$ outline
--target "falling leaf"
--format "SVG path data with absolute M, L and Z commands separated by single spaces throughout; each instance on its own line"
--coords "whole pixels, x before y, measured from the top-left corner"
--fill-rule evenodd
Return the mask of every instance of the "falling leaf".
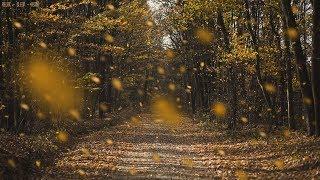
M 291 133 L 289 129 L 285 129 L 283 132 L 284 137 L 290 137 Z
M 132 124 L 136 126 L 141 124 L 141 122 L 140 118 L 136 117 L 131 117 L 131 124 Z
M 267 137 L 267 134 L 264 132 L 263 131 L 259 131 L 259 135 L 264 138 Z
M 75 120 L 80 120 L 81 118 L 80 112 L 79 111 L 75 109 L 71 109 L 70 111 L 69 109 L 69 113 L 71 117 Z
M 175 84 L 171 83 L 170 82 L 168 86 L 169 90 L 174 91 L 176 90 L 176 88 Z
M 76 54 L 76 49 L 70 47 L 70 48 L 67 49 L 67 52 L 69 56 L 75 56 Z
M 153 161 L 159 163 L 161 161 L 160 156 L 160 155 L 156 153 L 155 152 L 152 156 Z
M 46 43 L 42 42 L 40 42 L 39 45 L 41 48 L 46 49 L 47 47 Z
M 165 72 L 164 68 L 163 68 L 159 66 L 158 68 L 157 66 L 157 70 L 158 74 L 163 75 L 165 74 Z
M 291 10 L 294 14 L 298 14 L 299 13 L 299 9 L 297 5 L 293 5 L 291 8 Z
M 305 97 L 303 99 L 303 103 L 307 105 L 312 105 L 313 102 L 311 98 Z
M 42 120 L 46 118 L 45 114 L 39 111 L 38 111 L 36 115 L 40 121 L 41 120 Z
M 225 105 L 223 103 L 219 102 L 215 103 L 212 105 L 212 111 L 214 114 L 215 115 L 219 117 L 225 117 L 227 113 L 227 109 Z
M 225 151 L 220 149 L 218 150 L 217 151 L 219 155 L 224 156 L 225 155 Z
M 104 112 L 107 112 L 108 108 L 108 107 L 107 103 L 103 102 L 102 101 L 99 105 L 100 110 Z
M 167 49 L 166 52 L 166 57 L 169 59 L 173 59 L 175 56 L 175 54 L 173 50 L 171 49 Z
M 184 74 L 186 71 L 186 67 L 184 66 L 180 66 L 179 70 L 181 74 Z
M 274 164 L 278 169 L 283 170 L 285 166 L 285 164 L 283 160 L 276 160 L 274 163 Z
M 120 80 L 117 78 L 113 78 L 112 80 L 112 84 L 115 89 L 119 91 L 123 90 L 122 84 Z
M 294 28 L 288 28 L 287 30 L 287 34 L 290 39 L 290 40 L 294 41 L 298 38 L 299 34 L 298 30 Z
M 241 121 L 244 123 L 248 123 L 248 118 L 244 117 L 241 117 Z
M 114 142 L 110 139 L 107 139 L 106 143 L 109 145 L 112 145 L 113 143 Z
M 56 136 L 58 140 L 59 141 L 63 143 L 67 142 L 69 138 L 68 133 L 64 131 L 61 131 L 57 132 Z
M 91 76 L 91 80 L 96 84 L 100 84 L 101 82 L 100 78 L 96 76 Z
M 22 28 L 22 24 L 19 22 L 15 21 L 13 24 L 17 29 L 21 29 Z
M 37 102 L 40 107 L 45 106 L 52 112 L 56 115 L 56 113 L 60 115 L 63 113 L 64 115 L 67 114 L 70 109 L 80 106 L 80 102 L 81 96 L 74 87 L 72 82 L 68 78 L 70 74 L 63 70 L 65 65 L 61 64 L 56 64 L 42 57 L 35 56 L 34 58 L 30 59 L 30 62 L 25 66 L 28 80 L 26 85 L 30 89 L 31 95 L 38 98 L 39 97 L 46 101 L 41 101 Z
M 165 98 L 160 97 L 160 98 L 155 99 L 153 104 L 152 105 L 152 110 L 153 114 L 162 119 L 164 123 L 170 126 L 177 126 L 181 124 L 182 122 L 182 120 L 175 104 L 169 100 Z
M 8 159 L 7 163 L 9 167 L 14 168 L 16 168 L 16 162 L 12 159 Z
M 85 176 L 86 175 L 85 171 L 80 169 L 79 171 L 78 169 L 78 174 L 81 176 Z
M 269 93 L 272 94 L 276 93 L 277 90 L 275 86 L 271 83 L 265 83 L 264 86 L 265 90 Z
M 206 44 L 210 44 L 213 40 L 213 33 L 211 32 L 207 29 L 204 28 L 200 28 L 196 30 L 196 36 L 200 42 Z
M 104 38 L 106 41 L 106 42 L 111 43 L 115 42 L 114 41 L 113 35 L 112 37 L 110 34 L 106 34 Z
M 86 155 L 87 156 L 91 155 L 90 154 L 90 151 L 86 148 L 82 148 L 81 150 L 82 154 Z
M 112 4 L 108 4 L 106 5 L 107 9 L 112 10 L 112 11 L 116 9 L 115 8 Z
M 26 111 L 28 111 L 30 109 L 28 105 L 24 103 L 22 103 L 21 102 L 20 107 Z
M 36 160 L 35 163 L 36 167 L 40 168 L 41 164 L 41 161 L 40 160 Z
M 147 26 L 152 27 L 154 24 L 152 21 L 148 20 L 146 23 Z

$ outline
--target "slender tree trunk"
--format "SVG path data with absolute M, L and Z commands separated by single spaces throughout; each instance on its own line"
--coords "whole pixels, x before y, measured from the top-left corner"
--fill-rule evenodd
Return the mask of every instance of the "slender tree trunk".
M 286 97 L 285 99 L 286 94 L 285 90 L 286 84 L 286 77 L 285 79 L 286 73 L 286 65 L 285 58 L 283 55 L 283 51 L 281 47 L 281 37 L 277 28 L 276 29 L 275 20 L 276 18 L 274 13 L 271 8 L 269 16 L 269 21 L 271 26 L 271 30 L 275 37 L 275 43 L 277 48 L 279 52 L 279 54 L 277 54 L 277 57 L 279 61 L 278 63 L 280 68 L 280 83 L 279 94 L 280 110 L 279 117 L 280 115 L 279 121 L 277 121 L 279 125 L 283 125 L 286 118 Z
M 113 63 L 113 59 L 112 55 L 108 55 L 106 58 L 107 63 L 106 76 L 106 82 L 107 86 L 106 93 L 106 100 L 109 107 L 108 108 L 109 112 L 111 112 L 113 108 L 113 101 L 114 99 L 112 95 L 112 73 L 110 67 L 111 67 Z
M 274 123 L 274 118 L 276 114 L 275 110 L 272 104 L 270 95 L 266 90 L 264 87 L 264 83 L 262 78 L 261 69 L 261 58 L 259 54 L 259 44 L 257 35 L 254 31 L 253 26 L 251 22 L 251 16 L 249 11 L 250 7 L 249 2 L 248 0 L 244 0 L 245 4 L 246 11 L 245 11 L 248 28 L 252 41 L 252 43 L 253 47 L 257 54 L 256 57 L 256 62 L 255 66 L 256 74 L 257 81 L 261 90 L 262 93 L 268 109 L 271 110 L 271 115 L 273 119 L 272 124 Z
M 229 129 L 231 129 L 235 128 L 235 126 L 237 115 L 237 106 L 238 102 L 237 93 L 237 79 L 235 75 L 235 67 L 233 67 L 233 64 L 230 64 L 229 72 L 230 82 L 232 93 L 232 115 L 229 124 Z M 229 33 L 225 25 L 223 14 L 223 12 L 221 8 L 218 9 L 217 23 L 219 26 L 223 36 L 225 48 L 225 51 L 229 53 L 231 52 L 230 37 Z
M 297 37 L 295 37 L 291 38 L 292 45 L 294 52 L 295 59 L 299 76 L 301 88 L 303 99 L 304 105 L 306 112 L 306 118 L 308 126 L 308 134 L 313 136 L 314 132 L 314 108 L 312 88 L 309 75 L 308 73 L 307 64 L 307 60 L 306 56 L 303 51 L 300 38 L 300 34 L 298 31 L 298 26 L 296 22 L 295 17 L 291 9 L 291 0 L 282 0 L 281 2 L 283 11 L 286 18 L 287 26 L 291 31 L 297 31 L 298 33 Z
M 98 57 L 99 67 L 99 73 L 101 77 L 100 93 L 98 99 L 99 97 L 99 116 L 100 118 L 104 118 L 105 111 L 103 107 L 101 106 L 104 106 L 106 102 L 106 68 L 109 68 L 106 65 L 105 58 Z
M 293 85 L 292 80 L 293 76 L 292 69 L 293 71 L 292 62 L 292 54 L 290 48 L 290 42 L 287 33 L 284 33 L 284 37 L 283 39 L 285 47 L 285 52 L 284 52 L 286 67 L 286 87 L 287 93 L 286 91 L 287 99 L 287 121 L 290 129 L 295 130 L 297 129 L 296 124 L 296 122 L 294 118 L 294 107 L 293 96 L 294 98 L 293 89 Z M 282 16 L 282 20 L 283 32 L 286 32 L 287 28 L 288 30 L 287 26 L 286 21 L 284 16 Z
M 8 63 L 8 73 L 7 77 L 10 78 L 14 78 L 13 56 L 14 46 L 14 33 L 13 24 L 11 18 L 11 11 L 12 10 L 8 9 L 6 11 L 6 19 L 8 34 L 9 49 L 8 52 L 8 61 L 9 59 L 10 63 Z M 14 130 L 15 122 L 16 124 L 15 107 L 15 86 L 13 81 L 9 82 L 9 86 L 7 88 L 7 92 L 8 96 L 7 103 L 8 123 L 7 129 Z
M 4 65 L 4 55 L 3 48 L 4 50 L 3 35 L 2 29 L 3 25 L 3 21 L 1 20 L 0 23 L 0 128 L 4 128 L 5 126 L 4 109 L 5 109 L 4 105 L 5 105 L 5 82 Z M 2 6 L 0 6 L 0 19 L 2 19 L 4 19 L 3 10 Z
M 147 69 L 145 73 L 145 80 L 143 90 L 144 88 L 143 93 L 144 93 L 143 96 L 143 101 L 145 104 L 148 100 L 148 94 L 149 82 L 149 78 L 148 80 L 149 76 L 149 70 Z
M 313 94 L 314 98 L 315 114 L 315 132 L 318 137 L 320 134 L 320 1 L 318 0 L 314 0 L 313 3 L 313 46 L 312 63 L 312 74 Z

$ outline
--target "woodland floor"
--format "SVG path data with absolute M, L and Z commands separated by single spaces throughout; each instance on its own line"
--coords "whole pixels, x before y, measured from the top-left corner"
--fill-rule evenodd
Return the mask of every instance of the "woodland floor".
M 43 179 L 72 179 L 76 178 L 95 179 L 104 179 L 108 178 L 119 179 L 181 179 L 246 178 L 269 179 L 280 178 L 285 179 L 320 178 L 320 141 L 311 137 L 306 137 L 298 133 L 292 133 L 288 136 L 283 136 L 282 131 L 265 137 L 259 136 L 257 129 L 245 128 L 239 133 L 231 135 L 226 131 L 220 129 L 212 130 L 205 130 L 190 118 L 184 117 L 184 123 L 173 131 L 153 121 L 151 114 L 140 114 L 141 121 L 139 125 L 133 125 L 128 122 L 124 122 L 109 129 L 98 131 L 79 139 L 80 143 L 76 145 L 69 151 L 61 154 L 55 161 L 54 165 L 46 169 Z

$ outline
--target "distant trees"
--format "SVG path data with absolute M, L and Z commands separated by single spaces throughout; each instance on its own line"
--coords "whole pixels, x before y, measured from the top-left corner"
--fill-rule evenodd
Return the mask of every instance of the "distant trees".
M 149 8 L 144 0 L 124 1 L 113 0 L 111 1 L 58 1 L 52 1 L 48 3 L 40 3 L 40 7 L 33 12 L 34 8 L 30 9 L 30 1 L 26 1 L 26 9 L 10 8 L 1 7 L 0 38 L 0 45 L 1 49 L 0 60 L 0 128 L 18 132 L 25 131 L 34 119 L 39 119 L 48 121 L 55 120 L 50 123 L 66 119 L 72 119 L 87 118 L 99 116 L 103 119 L 106 114 L 124 106 L 144 104 L 143 97 L 150 96 L 150 92 L 142 92 L 154 83 L 150 77 L 145 75 L 146 69 L 155 70 L 159 64 L 157 60 L 163 55 L 160 38 L 162 34 L 157 29 Z M 30 83 L 26 76 L 30 76 L 26 65 L 33 58 L 42 61 L 50 59 L 49 64 L 57 67 L 57 71 L 65 72 L 66 77 L 60 77 L 61 84 L 70 83 L 72 91 L 83 92 L 75 94 L 70 93 L 73 97 L 67 97 L 67 101 L 78 101 L 73 98 L 81 99 L 84 108 L 67 109 L 60 112 L 54 112 L 43 102 L 59 98 L 49 96 L 44 92 L 37 97 L 32 94 L 31 89 L 25 85 Z M 64 105 L 58 105 L 57 111 Z M 148 78 L 149 83 L 144 85 Z M 62 96 L 66 92 L 61 92 Z M 66 111 L 68 115 L 64 115 Z
M 272 120 L 267 122 L 272 126 L 278 126 L 286 124 L 293 130 L 302 125 L 297 121 L 299 114 L 303 112 L 309 135 L 318 134 L 319 128 L 319 71 L 319 30 L 319 3 L 314 1 L 310 3 L 305 1 L 300 3 L 289 0 L 276 1 L 270 0 L 255 1 L 251 0 L 232 0 L 222 2 L 218 1 L 179 1 L 176 6 L 172 6 L 172 12 L 164 22 L 167 27 L 171 27 L 168 33 L 172 40 L 174 51 L 178 54 L 174 61 L 187 64 L 191 61 L 196 62 L 202 61 L 204 56 L 210 57 L 204 69 L 204 73 L 214 74 L 209 83 L 213 89 L 208 96 L 211 104 L 217 101 L 223 101 L 231 107 L 230 121 L 238 122 L 243 116 L 250 116 L 251 122 L 261 118 Z M 198 38 L 195 29 L 206 29 L 213 34 L 213 40 L 205 51 L 200 51 L 201 44 L 195 44 L 194 37 Z M 202 68 L 193 64 L 188 70 L 189 77 L 195 76 Z M 304 112 L 292 109 L 295 105 L 301 103 L 304 107 Z M 198 91 L 198 84 L 193 84 L 191 95 Z M 244 84 L 240 88 L 238 78 L 244 76 Z M 292 68 L 291 57 L 295 58 L 296 72 Z M 298 99 L 297 88 L 299 83 L 302 99 Z M 307 40 L 308 36 L 314 40 L 312 44 Z M 235 77 L 229 76 L 227 72 L 235 73 Z M 225 89 L 230 89 L 237 92 L 233 94 Z M 309 64 L 308 57 L 312 57 L 312 64 Z M 189 103 L 194 107 L 194 99 Z M 308 74 L 312 66 L 312 75 Z M 246 94 L 239 94 L 243 89 Z M 242 49 L 236 48 L 243 45 Z M 312 51 L 308 48 L 313 46 Z M 309 8 L 313 11 L 305 10 Z M 235 111 L 239 111 L 237 116 Z
M 308 133 L 311 135 L 315 134 L 314 133 L 314 105 L 313 100 L 312 87 L 310 77 L 308 73 L 307 64 L 307 58 L 302 48 L 302 46 L 300 38 L 300 33 L 298 25 L 297 25 L 291 4 L 291 0 L 282 0 L 282 6 L 287 25 L 288 28 L 286 33 L 288 33 L 291 41 L 297 67 L 297 71 L 298 71 L 303 99 L 303 103 L 305 107 L 306 113 L 306 119 L 308 123 Z

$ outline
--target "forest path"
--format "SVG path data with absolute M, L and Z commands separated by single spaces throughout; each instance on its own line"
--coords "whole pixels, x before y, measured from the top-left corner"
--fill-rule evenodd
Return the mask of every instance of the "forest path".
M 66 179 L 78 178 L 93 179 L 104 179 L 108 178 L 119 179 L 200 179 L 225 178 L 245 178 L 246 176 L 264 179 L 269 178 L 286 178 L 319 177 L 319 173 L 320 169 L 317 160 L 320 154 L 311 154 L 320 152 L 320 143 L 313 139 L 294 134 L 287 138 L 281 137 L 257 138 L 253 138 L 252 131 L 243 130 L 241 134 L 232 137 L 225 131 L 207 131 L 192 122 L 192 119 L 185 117 L 182 125 L 173 131 L 153 121 L 151 114 L 140 114 L 141 121 L 139 125 L 133 125 L 128 122 L 115 126 L 109 129 L 98 131 L 80 139 L 80 143 L 75 146 L 74 148 L 57 158 L 54 166 L 47 168 L 46 173 L 43 178 Z

